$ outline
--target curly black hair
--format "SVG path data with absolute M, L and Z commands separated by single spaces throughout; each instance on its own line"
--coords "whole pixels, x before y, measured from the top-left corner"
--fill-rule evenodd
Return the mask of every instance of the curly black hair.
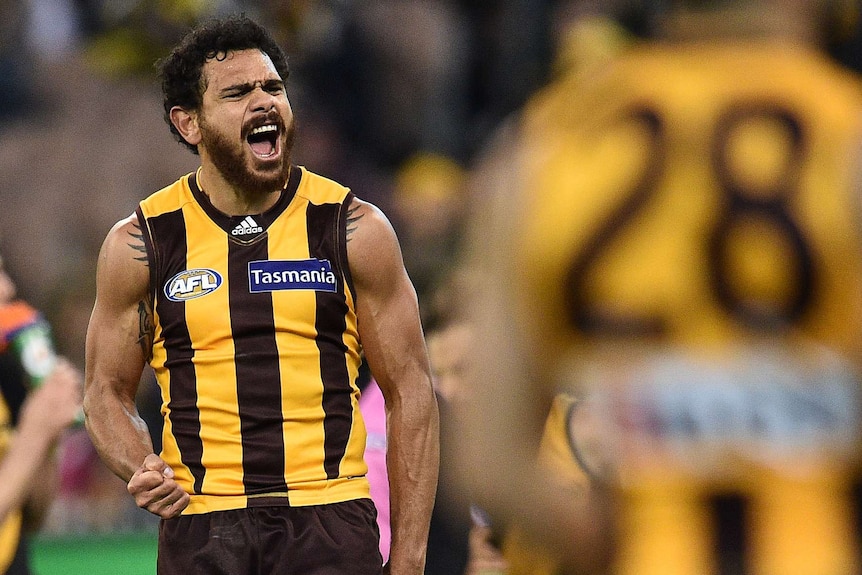
M 287 59 L 282 49 L 266 29 L 244 15 L 236 15 L 221 19 L 213 19 L 202 23 L 189 31 L 168 56 L 155 63 L 162 85 L 164 117 L 176 139 L 197 155 L 197 147 L 187 143 L 170 120 L 170 111 L 175 105 L 187 110 L 199 110 L 206 87 L 202 72 L 205 62 L 227 52 L 249 49 L 258 49 L 268 55 L 282 79 L 286 80 L 289 73 Z

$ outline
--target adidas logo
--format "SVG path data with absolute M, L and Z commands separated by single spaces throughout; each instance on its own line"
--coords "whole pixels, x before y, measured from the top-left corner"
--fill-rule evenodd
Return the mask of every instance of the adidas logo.
M 238 225 L 231 231 L 231 235 L 240 236 L 259 233 L 263 231 L 263 230 L 251 216 L 246 216 L 239 225 Z

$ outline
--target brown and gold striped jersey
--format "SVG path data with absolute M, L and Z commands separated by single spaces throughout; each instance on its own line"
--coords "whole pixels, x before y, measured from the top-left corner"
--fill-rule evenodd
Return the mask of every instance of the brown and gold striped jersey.
M 531 102 L 521 122 L 517 182 L 521 196 L 506 199 L 520 207 L 508 231 L 512 303 L 546 380 L 594 395 L 607 406 L 612 451 L 620 464 L 619 549 L 614 571 L 619 575 L 733 573 L 789 575 L 860 573 L 858 481 L 853 468 L 859 449 L 859 376 L 862 336 L 862 250 L 859 167 L 862 132 L 862 85 L 857 77 L 806 49 L 749 42 L 643 46 L 634 49 L 594 76 L 561 80 Z
M 155 328 L 151 363 L 161 389 L 164 420 L 162 458 L 175 469 L 177 482 L 193 496 L 185 514 L 252 506 L 257 502 L 278 501 L 295 506 L 323 504 L 370 496 L 364 459 L 365 429 L 358 407 L 357 377 L 360 361 L 360 346 L 346 246 L 346 213 L 353 197 L 348 188 L 296 166 L 278 202 L 265 213 L 230 217 L 216 210 L 198 186 L 197 174 L 189 174 L 141 202 L 137 212 L 144 235 L 151 280 Z

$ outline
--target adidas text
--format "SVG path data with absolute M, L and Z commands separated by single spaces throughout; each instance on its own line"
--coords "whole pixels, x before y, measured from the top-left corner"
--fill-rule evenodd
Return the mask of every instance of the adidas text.
M 231 235 L 244 235 L 262 232 L 264 228 L 260 227 L 252 227 L 250 228 L 236 228 L 232 230 Z

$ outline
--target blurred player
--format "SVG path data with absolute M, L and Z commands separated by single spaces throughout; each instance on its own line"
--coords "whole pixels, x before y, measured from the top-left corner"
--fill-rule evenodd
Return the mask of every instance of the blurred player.
M 29 573 L 29 560 L 24 535 L 27 527 L 38 527 L 53 500 L 57 483 L 53 448 L 61 433 L 80 413 L 82 377 L 66 360 L 56 356 L 49 325 L 40 312 L 18 297 L 15 283 L 6 271 L 0 256 L 0 392 L 0 510 L 0 572 L 8 575 Z
M 565 76 L 535 97 L 518 120 L 495 144 L 476 179 L 493 197 L 478 204 L 470 269 L 482 278 L 474 320 L 479 329 L 472 378 L 480 388 L 466 417 L 464 468 L 481 504 L 498 520 L 518 522 L 533 537 L 555 546 L 568 569 L 607 569 L 616 574 L 832 574 L 861 572 L 856 528 L 860 345 L 862 341 L 862 239 L 860 235 L 859 156 L 862 140 L 862 83 L 819 50 L 826 20 L 845 7 L 835 1 L 719 0 L 672 3 L 657 19 L 657 37 L 623 53 L 598 74 Z M 602 444 L 590 450 L 607 473 L 608 499 L 600 489 L 588 498 L 560 491 L 535 465 L 536 451 L 551 400 L 563 389 L 589 400 Z
M 7 400 L 17 404 L 12 408 L 17 409 L 27 390 L 37 387 L 54 367 L 56 356 L 50 326 L 42 314 L 28 303 L 16 297 L 17 291 L 13 281 L 4 268 L 2 257 L 0 255 L 0 379 L 6 382 L 2 387 Z M 18 389 L 10 389 L 9 381 L 14 380 L 21 383 Z

